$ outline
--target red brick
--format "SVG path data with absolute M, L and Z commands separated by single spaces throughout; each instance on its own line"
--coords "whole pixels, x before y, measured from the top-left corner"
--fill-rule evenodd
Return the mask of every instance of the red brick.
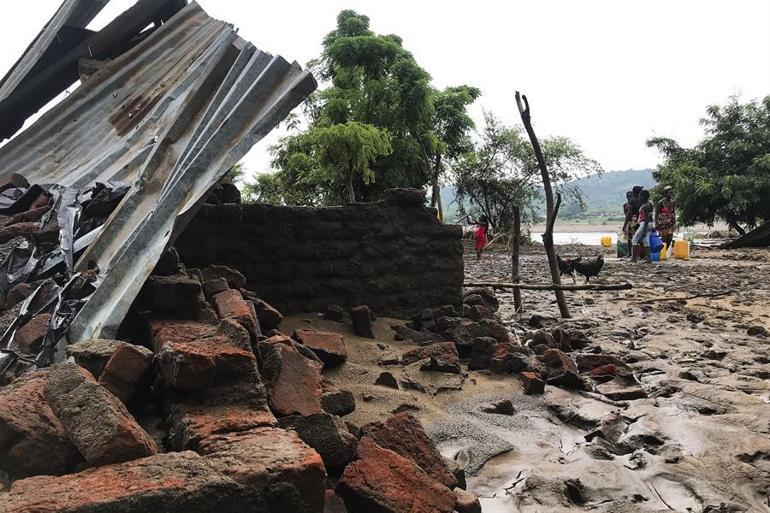
M 118 464 L 107 465 L 60 477 L 46 476 L 34 477 L 14 482 L 8 494 L 0 494 L 0 511 L 7 513 L 42 513 L 55 512 L 80 513 L 114 512 L 213 513 L 232 511 L 247 511 L 254 499 L 251 493 L 215 469 L 199 455 L 189 451 L 180 453 L 166 453 Z
M 212 302 L 220 319 L 230 319 L 235 321 L 242 325 L 248 332 L 256 337 L 259 333 L 258 323 L 254 309 L 249 304 L 238 290 L 228 289 L 213 296 Z
M 453 342 L 443 342 L 429 345 L 405 352 L 401 357 L 402 364 L 407 365 L 411 364 L 423 359 L 433 357 L 442 362 L 459 366 L 459 355 L 456 347 Z
M 291 415 L 308 415 L 321 412 L 321 363 L 306 357 L 295 347 L 291 339 L 284 340 L 279 336 L 260 342 L 259 348 L 262 359 L 262 376 L 267 390 L 270 407 L 274 414 L 279 417 Z
M 13 341 L 15 346 L 23 353 L 28 354 L 37 354 L 42 347 L 45 335 L 47 331 L 51 315 L 47 313 L 43 313 L 36 316 L 31 319 L 17 330 L 14 335 Z
M 524 393 L 530 395 L 543 394 L 544 392 L 544 382 L 541 375 L 539 373 L 526 371 L 519 373 L 519 375 Z
M 312 330 L 301 329 L 294 332 L 293 337 L 297 341 L 312 350 L 315 355 L 319 358 L 326 368 L 332 367 L 344 363 L 347 359 L 347 351 L 342 334 L 327 332 L 323 332 Z
M 212 337 L 193 342 L 168 342 L 163 345 L 163 349 L 159 354 L 159 372 L 166 383 L 180 390 L 202 390 L 211 387 L 215 384 L 256 374 L 256 360 L 252 351 L 233 346 L 223 337 Z
M 126 343 L 118 347 L 112 355 L 99 378 L 99 383 L 124 402 L 128 400 L 134 392 L 136 385 L 142 377 L 152 362 L 153 352 L 141 346 Z
M 275 428 L 266 427 L 243 432 L 216 435 L 200 441 L 199 451 L 215 469 L 239 483 L 256 492 L 275 497 L 281 501 L 281 511 L 294 511 L 323 512 L 326 472 L 320 456 L 317 452 L 306 445 L 295 433 Z M 292 501 L 300 502 L 292 505 Z
M 387 421 L 368 424 L 362 428 L 362 434 L 369 437 L 383 448 L 392 450 L 411 461 L 436 481 L 450 488 L 454 488 L 457 484 L 457 480 L 449 470 L 443 459 L 429 438 L 418 420 L 408 412 L 403 412 L 391 416 Z
M 336 491 L 344 500 L 348 510 L 358 512 L 373 511 L 395 513 L 453 513 L 456 501 L 454 493 L 445 486 L 432 479 L 409 460 L 392 451 L 381 447 L 370 438 L 364 435 L 359 444 L 358 451 L 359 459 L 349 464 L 337 484 Z
M 89 372 L 73 363 L 62 363 L 51 368 L 44 390 L 44 395 L 54 414 L 58 417 L 69 437 L 88 463 L 95 465 L 101 465 L 129 460 L 155 454 L 158 450 L 151 437 L 142 429 L 120 401 L 103 387 L 97 384 Z
M 216 435 L 246 431 L 261 427 L 277 427 L 277 421 L 271 412 L 265 409 L 257 409 L 241 405 L 226 405 L 222 406 L 205 407 L 189 409 L 172 416 L 171 428 L 169 432 L 169 437 L 175 450 L 197 449 L 201 441 Z
M 82 458 L 68 437 L 63 426 L 46 402 L 43 393 L 48 371 L 44 370 L 26 374 L 0 390 L 0 470 L 9 473 L 14 479 L 39 474 L 62 474 L 70 470 Z

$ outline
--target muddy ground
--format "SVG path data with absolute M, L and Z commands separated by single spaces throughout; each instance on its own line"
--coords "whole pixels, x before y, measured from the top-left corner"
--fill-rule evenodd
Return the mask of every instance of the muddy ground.
M 650 398 L 616 402 L 589 392 L 566 391 L 548 385 L 543 396 L 524 396 L 516 376 L 498 376 L 485 371 L 466 371 L 461 375 L 426 372 L 389 362 L 415 345 L 395 341 L 390 326 L 401 321 L 381 318 L 375 322 L 376 340 L 356 338 L 345 324 L 322 320 L 312 315 L 289 317 L 281 328 L 313 327 L 345 333 L 350 357 L 347 364 L 324 375 L 333 385 L 354 391 L 358 410 L 345 419 L 358 426 L 396 411 L 409 410 L 421 419 L 444 455 L 466 465 L 469 489 L 481 496 L 485 513 L 591 510 L 605 512 L 656 511 L 769 511 L 770 475 L 770 341 L 761 328 L 770 329 L 770 250 L 695 250 L 690 261 L 669 261 L 651 265 L 620 260 L 605 252 L 606 263 L 598 282 L 633 282 L 634 288 L 628 291 L 567 293 L 573 317 L 559 325 L 583 330 L 591 339 L 590 349 L 615 354 L 629 364 Z M 515 319 L 511 293 L 499 293 L 501 319 L 521 339 L 525 341 L 531 314 L 558 315 L 551 292 L 524 291 L 524 315 Z M 494 252 L 477 262 L 475 257 L 466 257 L 466 281 L 510 281 L 510 256 Z M 541 247 L 532 247 L 522 258 L 522 282 L 544 281 L 546 261 Z M 513 416 L 485 413 L 482 407 L 503 397 L 512 401 L 516 410 Z M 372 384 L 375 378 L 387 369 L 402 382 L 400 391 Z M 641 303 L 645 300 L 726 291 L 730 294 L 712 298 Z M 560 254 L 580 254 L 591 258 L 603 250 L 598 247 L 560 247 Z

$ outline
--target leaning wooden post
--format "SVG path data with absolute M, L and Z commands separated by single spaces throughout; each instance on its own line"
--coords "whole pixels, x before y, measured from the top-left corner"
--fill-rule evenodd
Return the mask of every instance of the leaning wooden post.
M 546 200 L 546 230 L 542 237 L 549 264 L 553 285 L 560 285 L 560 275 L 553 242 L 553 228 L 558 210 L 558 204 L 555 206 L 549 173 L 537 138 L 531 123 L 530 109 L 526 95 L 522 95 L 516 90 L 515 97 L 519 112 L 526 130 L 530 138 L 542 177 Z M 563 291 L 556 288 L 554 292 L 560 312 L 562 318 L 571 318 Z
M 512 247 L 511 251 L 512 263 L 512 283 L 520 283 L 520 267 L 519 263 L 520 249 L 520 240 L 521 222 L 520 209 L 518 205 L 513 205 L 513 230 L 511 240 Z M 516 288 L 512 291 L 514 296 L 515 315 L 519 315 L 522 311 L 522 299 L 520 289 Z

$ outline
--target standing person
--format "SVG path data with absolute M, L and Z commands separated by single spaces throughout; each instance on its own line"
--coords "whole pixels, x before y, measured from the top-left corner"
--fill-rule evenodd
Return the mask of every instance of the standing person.
M 638 217 L 639 213 L 639 209 L 642 203 L 639 197 L 640 192 L 644 189 L 642 186 L 634 186 L 631 192 L 631 197 L 628 201 L 628 208 L 626 209 L 626 215 L 623 230 L 627 236 L 629 250 L 632 255 L 632 259 L 635 259 L 634 248 L 632 243 L 634 235 L 639 227 Z
M 634 235 L 632 243 L 634 249 L 632 258 L 632 262 L 637 260 L 638 255 L 646 249 L 645 258 L 648 263 L 652 263 L 651 256 L 649 249 L 650 247 L 650 232 L 655 229 L 653 221 L 653 212 L 654 208 L 652 204 L 649 200 L 651 194 L 646 190 L 642 190 L 639 195 L 639 199 L 641 203 L 638 213 L 638 220 L 639 226 Z
M 626 197 L 627 201 L 623 206 L 624 215 L 624 219 L 626 219 L 628 215 L 629 211 L 631 207 L 631 201 L 633 198 L 633 191 L 626 191 Z M 626 228 L 624 223 L 623 233 L 624 233 L 626 237 L 628 245 L 629 257 L 631 252 L 631 240 L 632 236 L 628 234 L 628 230 Z
M 481 215 L 478 221 L 473 220 L 469 214 L 467 220 L 469 224 L 473 224 L 477 226 L 475 236 L 474 248 L 476 251 L 477 259 L 480 259 L 484 248 L 486 244 L 489 230 L 489 223 L 486 215 Z
M 654 221 L 662 241 L 666 244 L 666 248 L 670 248 L 672 244 L 674 233 L 676 229 L 676 220 L 675 203 L 673 199 L 673 189 L 671 185 L 663 187 L 664 197 L 656 204 L 655 211 L 655 216 Z

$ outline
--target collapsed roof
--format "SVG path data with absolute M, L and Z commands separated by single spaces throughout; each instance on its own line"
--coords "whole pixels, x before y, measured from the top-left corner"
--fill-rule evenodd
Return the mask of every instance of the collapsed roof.
M 0 269 L 6 276 L 0 288 L 5 295 L 13 284 L 56 275 L 58 286 L 36 305 L 46 304 L 53 315 L 43 351 L 34 359 L 37 366 L 50 364 L 65 335 L 71 340 L 114 336 L 123 318 L 157 261 L 205 199 L 208 191 L 260 140 L 316 88 L 315 79 L 298 65 L 264 52 L 239 37 L 231 25 L 209 17 L 195 2 L 188 5 L 179 0 L 141 0 L 96 34 L 83 28 L 109 0 L 65 0 L 58 11 L 0 84 L 0 137 L 10 137 L 25 120 L 78 79 L 78 71 L 86 61 L 96 69 L 79 87 L 0 149 L 0 190 L 8 207 L 38 186 L 50 199 L 51 208 L 39 225 L 58 227 L 58 246 L 44 254 L 39 246 L 12 253 Z M 103 191 L 119 202 L 99 226 L 80 226 L 89 201 Z M 85 276 L 92 287 L 74 305 L 67 293 L 75 279 L 82 283 Z M 0 348 L 10 349 L 14 331 L 25 321 L 21 318 L 0 340 Z

